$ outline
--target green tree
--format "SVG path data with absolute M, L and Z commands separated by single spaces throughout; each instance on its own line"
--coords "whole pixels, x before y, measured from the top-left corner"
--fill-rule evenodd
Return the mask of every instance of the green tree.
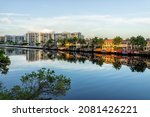
M 136 36 L 138 37 L 132 37 L 130 38 L 131 44 L 135 50 L 143 50 L 143 47 L 146 46 L 147 43 L 144 37 L 140 36 Z
M 9 69 L 8 67 L 11 63 L 11 62 L 8 56 L 5 56 L 4 52 L 0 50 L 0 73 L 4 74 L 8 74 L 7 73 Z
M 94 51 L 94 50 L 98 45 L 99 41 L 98 37 L 96 37 L 92 39 L 91 43 L 92 51 Z
M 100 47 L 101 49 L 102 47 L 102 46 L 104 43 L 104 39 L 103 38 L 99 38 L 98 42 Z
M 23 99 L 23 100 L 48 99 L 54 99 L 58 96 L 61 96 L 66 94 L 66 93 L 70 88 L 70 83 L 71 83 L 70 79 L 62 75 L 55 75 L 55 72 L 48 69 L 47 71 L 45 68 L 41 68 L 43 69 L 38 70 L 38 72 L 33 72 L 29 74 L 25 74 L 25 76 L 21 76 L 23 77 L 19 80 L 21 80 L 22 84 L 21 86 L 17 85 L 12 88 L 13 89 L 8 90 L 3 87 L 1 83 L 0 86 L 0 99 L 8 99 L 19 100 Z
M 51 45 L 53 44 L 53 39 L 50 38 L 46 43 L 46 45 L 50 46 Z
M 122 44 L 120 43 L 124 40 L 119 36 L 118 36 L 114 38 L 113 41 L 114 44 L 117 45 Z
M 82 48 L 85 43 L 86 45 L 86 40 L 84 39 L 80 39 L 79 37 L 78 42 L 79 44 L 80 42 L 81 46 Z

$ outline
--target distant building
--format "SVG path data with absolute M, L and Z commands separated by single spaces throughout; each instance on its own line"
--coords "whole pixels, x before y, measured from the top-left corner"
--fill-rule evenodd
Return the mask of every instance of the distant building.
M 75 38 L 74 37 L 83 39 L 84 38 L 83 34 L 82 36 L 80 32 L 71 33 L 65 32 L 62 33 L 55 33 L 54 35 L 54 39 L 57 41 L 59 39 L 71 38 Z
M 80 32 L 74 32 L 76 33 L 71 33 L 70 37 L 71 35 L 71 38 L 77 37 L 78 38 L 82 38 L 82 36 Z
M 14 36 L 15 44 L 20 44 L 24 43 L 25 39 L 25 37 L 23 36 Z
M 37 44 L 43 45 L 44 44 L 50 39 L 53 39 L 53 37 L 51 33 L 43 33 L 33 32 L 29 32 L 28 34 L 27 32 L 25 36 L 28 44 L 33 46 Z
M 25 41 L 25 37 L 22 35 L 18 36 L 14 35 L 6 35 L 5 38 L 5 43 L 10 43 L 17 44 L 21 44 Z
M 5 36 L 0 36 L 0 43 L 4 43 L 5 41 Z
M 6 43 L 15 42 L 14 36 L 10 35 L 5 35 L 5 41 Z

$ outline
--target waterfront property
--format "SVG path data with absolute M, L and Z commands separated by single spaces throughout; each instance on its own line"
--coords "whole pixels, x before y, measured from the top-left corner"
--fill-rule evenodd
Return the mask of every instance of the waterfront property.
M 33 32 L 29 32 L 27 33 L 26 33 L 25 37 L 27 41 L 28 44 L 32 46 L 36 46 L 35 45 L 37 46 L 39 45 L 43 45 L 50 39 L 52 39 L 52 34 L 50 33 L 41 33 Z
M 5 43 L 5 36 L 0 36 L 0 43 Z
M 114 52 L 114 46 L 115 46 L 112 39 L 107 39 L 109 40 L 105 40 L 103 45 L 102 46 L 102 51 L 110 52 Z
M 146 39 L 143 37 L 142 36 L 132 37 L 128 39 L 122 39 L 122 38 L 118 36 L 112 39 L 110 39 L 104 38 L 106 39 L 96 37 L 91 39 L 84 39 L 84 36 L 79 32 L 71 33 L 67 32 L 59 33 L 51 33 L 33 32 L 29 32 L 22 36 L 21 35 L 19 36 L 8 35 L 2 36 L 0 38 L 0 42 L 8 45 L 5 46 L 15 45 L 19 45 L 18 47 L 28 47 L 33 47 L 37 48 L 61 50 L 74 51 L 93 52 L 105 53 L 109 53 L 128 54 L 144 54 L 149 55 L 150 53 L 150 39 Z
M 150 52 L 150 39 L 145 40 L 147 41 L 147 44 L 145 48 L 144 47 L 144 51 L 149 52 Z
M 5 38 L 5 43 L 12 44 L 12 45 L 15 44 L 23 44 L 25 41 L 25 39 L 23 35 L 6 35 Z

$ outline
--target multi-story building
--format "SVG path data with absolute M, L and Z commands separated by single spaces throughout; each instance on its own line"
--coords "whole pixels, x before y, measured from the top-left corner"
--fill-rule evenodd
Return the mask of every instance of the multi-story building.
M 5 42 L 8 43 L 21 44 L 25 41 L 25 39 L 23 35 L 18 36 L 14 35 L 6 35 L 5 38 Z
M 80 38 L 84 38 L 83 34 L 82 36 L 80 32 L 71 33 L 65 32 L 61 33 L 56 33 L 54 34 L 54 38 L 55 40 L 69 38 L 75 38 L 73 37 Z
M 40 33 L 39 36 L 41 37 L 39 37 L 41 45 L 44 45 L 49 39 L 53 39 L 52 36 L 52 34 L 50 33 Z
M 14 36 L 10 35 L 5 35 L 5 41 L 6 43 L 15 42 Z
M 74 32 L 76 33 L 71 33 L 70 37 L 71 35 L 71 38 L 77 37 L 78 38 L 82 38 L 82 36 L 80 32 Z
M 4 43 L 5 41 L 5 36 L 0 36 L 0 43 Z
M 40 45 L 44 45 L 49 39 L 53 39 L 54 41 L 54 45 L 57 44 L 58 39 L 73 38 L 75 37 L 80 38 L 84 38 L 83 34 L 82 36 L 80 32 L 74 33 L 62 32 L 64 33 L 44 33 L 32 32 L 28 32 L 28 34 L 27 32 L 25 36 L 26 38 L 28 44 L 29 42 L 29 45 L 35 45 L 39 43 Z
M 132 50 L 132 46 L 130 40 L 128 39 L 124 40 L 122 42 L 122 50 L 124 51 L 128 51 Z
M 27 32 L 25 36 L 28 44 L 33 46 L 39 44 L 44 45 L 49 39 L 53 39 L 53 37 L 51 33 L 41 33 L 33 32 L 29 32 L 28 34 Z
M 28 32 L 30 33 L 26 33 L 25 38 L 26 36 L 27 43 L 32 46 L 37 45 L 35 44 L 40 43 L 40 38 L 39 33 L 33 32 Z
M 24 43 L 25 39 L 25 37 L 23 36 L 14 36 L 15 44 L 20 44 Z

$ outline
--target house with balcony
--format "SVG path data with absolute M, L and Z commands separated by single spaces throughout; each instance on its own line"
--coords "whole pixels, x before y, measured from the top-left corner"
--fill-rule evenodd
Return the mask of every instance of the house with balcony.
M 147 43 L 145 47 L 144 48 L 145 53 L 146 52 L 150 52 L 150 39 L 147 39 L 146 41 Z
M 106 39 L 108 40 L 104 40 L 104 44 L 102 46 L 102 51 L 107 52 L 114 52 L 114 46 L 115 46 L 113 42 L 113 39 Z
M 39 45 L 44 45 L 49 39 L 53 39 L 53 37 L 51 33 L 47 33 L 35 32 L 28 32 L 27 34 L 26 32 L 25 38 L 26 36 L 27 43 L 32 46 Z

